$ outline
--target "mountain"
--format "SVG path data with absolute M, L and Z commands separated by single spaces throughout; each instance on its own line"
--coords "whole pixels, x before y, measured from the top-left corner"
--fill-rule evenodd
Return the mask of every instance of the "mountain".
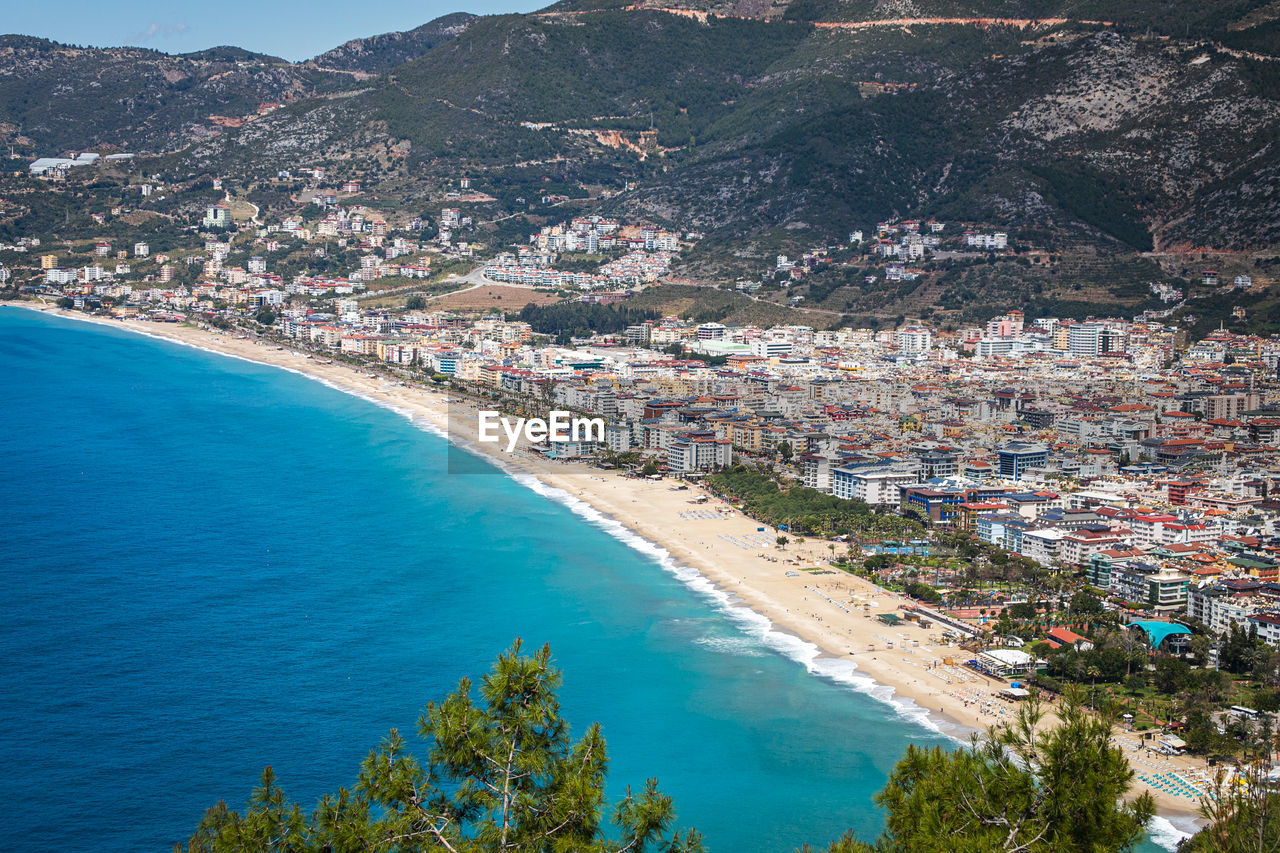
M 178 55 L 178 58 L 199 62 L 243 63 L 279 65 L 287 64 L 286 60 L 276 56 L 258 53 L 234 46 L 224 45 Z
M 454 170 L 503 172 L 523 161 L 579 157 L 562 171 L 570 178 L 605 163 L 648 180 L 623 208 L 743 235 L 780 225 L 838 235 L 850 218 L 883 217 L 939 210 L 977 220 L 1036 225 L 1069 216 L 1136 248 L 1189 243 L 1237 247 L 1275 242 L 1267 209 L 1254 206 L 1242 179 L 1273 164 L 1279 78 L 1273 66 L 1218 46 L 1123 34 L 1112 28 L 1063 25 L 1035 29 L 943 25 L 845 30 L 804 23 L 712 18 L 704 23 L 663 13 L 626 10 L 480 18 L 455 40 L 395 70 L 391 79 L 352 98 L 341 110 L 348 121 L 385 125 L 388 136 L 409 143 L 409 165 L 432 164 Z M 275 146 L 274 156 L 337 156 L 319 139 L 288 133 L 297 146 Z M 279 116 L 275 130 L 306 127 L 312 112 L 331 113 L 333 104 L 305 103 Z M 841 218 L 825 229 L 816 223 L 818 209 Z
M 706 283 L 759 278 L 780 255 L 843 243 L 849 232 L 895 218 L 930 218 L 1008 232 L 1012 243 L 1040 251 L 1032 267 L 1026 257 L 930 264 L 920 278 L 888 288 L 882 279 L 867 285 L 864 265 L 837 265 L 761 293 L 835 315 L 965 315 L 1014 299 L 1036 311 L 1125 311 L 1148 301 L 1147 281 L 1194 282 L 1207 251 L 1219 269 L 1275 278 L 1280 228 L 1280 40 L 1273 38 L 1280 14 L 1277 0 L 988 0 L 834 0 L 687 2 L 570 0 L 534 14 L 444 18 L 416 30 L 350 42 L 299 67 L 236 62 L 234 87 L 267 79 L 298 80 L 283 107 L 235 126 L 201 129 L 153 165 L 175 176 L 234 175 L 250 183 L 313 164 L 378 187 L 379 206 L 432 213 L 462 174 L 495 200 L 473 208 L 484 239 L 496 245 L 522 239 L 530 228 L 585 209 L 704 233 L 677 273 Z M 70 112 L 58 95 L 46 105 L 48 127 Z M 167 104 L 138 119 L 163 127 Z
M 35 38 L 0 35 L 0 142 L 22 144 L 38 156 L 105 145 L 158 152 L 189 144 L 191 139 L 219 132 L 207 119 L 211 115 L 236 117 L 255 114 L 260 104 L 285 102 L 314 93 L 326 75 L 270 57 L 227 46 L 179 56 L 139 48 L 79 48 Z
M 468 13 L 455 13 L 441 17 L 410 31 L 389 33 L 351 40 L 312 59 L 311 64 L 324 69 L 380 75 L 388 72 L 396 66 L 420 57 L 432 48 L 461 34 L 476 16 Z
M 171 150 L 258 118 L 262 105 L 277 105 L 330 93 L 351 85 L 353 76 L 378 75 L 458 35 L 474 16 L 457 12 L 412 30 L 353 40 L 306 63 L 294 63 L 228 45 L 175 56 L 140 48 L 81 48 L 26 36 L 0 35 L 0 143 L 21 145 L 35 155 L 104 146 L 156 152 Z

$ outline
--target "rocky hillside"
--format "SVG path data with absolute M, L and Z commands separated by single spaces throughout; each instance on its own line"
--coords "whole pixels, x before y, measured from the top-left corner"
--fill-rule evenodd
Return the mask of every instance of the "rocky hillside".
M 1274 142 L 1280 123 L 1280 104 L 1265 73 L 1279 70 L 1200 46 L 1138 40 L 1105 30 L 961 66 L 933 63 L 930 80 L 920 80 L 907 62 L 891 68 L 910 88 L 873 98 L 796 108 L 797 120 L 769 135 L 750 134 L 736 146 L 695 158 L 645 186 L 627 204 L 657 214 L 696 216 L 701 226 L 746 235 L 776 226 L 820 228 L 815 212 L 837 212 L 841 220 L 934 215 L 1020 227 L 1062 228 L 1076 221 L 1136 249 L 1201 245 L 1237 249 L 1280 243 L 1275 200 L 1268 201 L 1265 176 L 1274 170 L 1280 153 Z M 753 102 L 787 103 L 771 79 L 753 89 L 738 108 L 753 111 Z M 758 110 L 776 119 L 778 110 Z
M 430 49 L 461 34 L 475 17 L 469 13 L 455 13 L 437 19 L 409 31 L 387 33 L 365 38 L 354 39 L 315 57 L 310 63 L 320 68 L 377 75 L 388 72 L 397 66 L 425 55 Z
M 162 151 L 190 144 L 191 138 L 218 133 L 217 126 L 209 121 L 209 116 L 238 117 L 256 114 L 261 104 L 285 103 L 313 94 L 326 75 L 269 57 L 234 48 L 217 48 L 179 57 L 137 48 L 90 49 L 62 45 L 42 39 L 0 35 L 0 142 L 19 145 L 38 156 L 99 146 L 116 146 L 133 150 Z
M 0 142 L 32 156 L 47 156 L 64 151 L 103 147 L 155 153 L 169 151 L 246 126 L 280 106 L 349 89 L 367 76 L 377 76 L 420 56 L 464 31 L 474 16 L 457 12 L 411 30 L 352 40 L 305 63 L 290 63 L 275 57 L 226 46 L 173 56 L 140 48 L 82 48 L 24 36 L 0 36 Z

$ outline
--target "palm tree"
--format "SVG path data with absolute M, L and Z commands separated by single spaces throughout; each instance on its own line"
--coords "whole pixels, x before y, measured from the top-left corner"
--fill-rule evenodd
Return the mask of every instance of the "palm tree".
M 1094 698 L 1096 687 L 1096 678 L 1100 675 L 1100 671 L 1097 666 L 1091 665 L 1087 668 L 1087 673 L 1091 679 L 1090 704 L 1091 711 L 1094 707 Z

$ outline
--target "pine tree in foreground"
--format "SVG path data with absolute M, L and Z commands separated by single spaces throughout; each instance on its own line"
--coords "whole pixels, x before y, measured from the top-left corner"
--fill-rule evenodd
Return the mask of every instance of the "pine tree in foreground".
M 610 815 L 616 831 L 606 834 L 602 819 L 607 757 L 599 725 L 592 725 L 578 742 L 571 742 L 556 696 L 562 677 L 550 664 L 549 647 L 523 658 L 518 640 L 483 679 L 477 701 L 467 678 L 443 702 L 430 704 L 417 727 L 430 746 L 425 768 L 409 751 L 395 729 L 363 762 L 355 788 L 325 796 L 310 817 L 286 797 L 267 767 L 243 817 L 221 802 L 207 812 L 187 846 L 188 853 L 235 851 L 406 851 L 584 853 L 701 853 L 703 841 L 695 831 L 669 832 L 675 809 L 651 778 L 638 796 L 629 791 Z M 986 738 L 958 751 L 909 747 L 875 800 L 886 811 L 886 829 L 872 845 L 847 835 L 829 848 L 830 852 L 909 851 L 1088 853 L 1131 850 L 1142 838 L 1155 806 L 1149 793 L 1125 802 L 1134 774 L 1121 750 L 1109 743 L 1113 717 L 1086 711 L 1078 691 L 1066 694 L 1058 712 L 1062 722 L 1048 728 L 1038 699 L 1023 703 L 1011 725 L 989 729 Z M 1247 816 L 1241 807 L 1219 823 L 1232 835 Z
M 886 829 L 872 845 L 847 835 L 829 848 L 830 853 L 867 853 L 871 851 L 949 851 L 953 853 L 993 853 L 997 851 L 1022 851 L 1026 853 L 1096 853 L 1131 850 L 1144 836 L 1146 825 L 1154 812 L 1154 801 L 1147 792 L 1125 803 L 1134 775 L 1121 749 L 1109 744 L 1113 717 L 1086 711 L 1079 692 L 1069 691 L 1058 711 L 1062 723 L 1052 728 L 1042 728 L 1043 711 L 1038 699 L 1026 700 L 1009 726 L 989 729 L 986 738 L 958 751 L 910 746 L 875 799 L 886 811 Z
M 285 796 L 268 766 L 244 816 L 228 809 L 224 801 L 208 810 L 188 844 L 187 853 L 222 853 L 226 851 L 450 851 L 457 853 L 500 851 L 544 851 L 548 853 L 695 853 L 704 849 L 696 831 L 667 833 L 675 817 L 672 800 L 660 792 L 653 778 L 637 796 L 630 791 L 612 812 L 615 831 L 609 839 L 602 825 L 603 794 L 607 765 L 605 743 L 598 724 L 593 724 L 579 741 L 572 743 L 556 697 L 562 674 L 550 666 L 550 649 L 545 646 L 531 657 L 521 656 L 518 639 L 482 680 L 479 702 L 474 701 L 468 678 L 441 703 L 431 703 L 418 723 L 419 735 L 431 745 L 425 768 L 408 750 L 396 729 L 363 762 L 355 788 L 325 796 L 309 818 Z
M 1278 853 L 1280 849 L 1280 791 L 1276 787 L 1272 760 L 1277 739 L 1268 717 L 1264 715 L 1260 729 L 1252 732 L 1246 740 L 1245 760 L 1233 766 L 1219 765 L 1205 795 L 1201 799 L 1201 813 L 1209 823 L 1179 847 L 1180 853 Z

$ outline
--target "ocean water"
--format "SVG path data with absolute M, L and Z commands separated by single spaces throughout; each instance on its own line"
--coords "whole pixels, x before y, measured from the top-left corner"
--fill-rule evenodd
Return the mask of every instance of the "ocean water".
M 869 838 L 882 823 L 871 799 L 908 743 L 949 743 L 919 712 L 877 700 L 871 683 L 731 603 L 697 576 L 589 508 L 522 477 L 449 475 L 445 441 L 399 415 L 296 374 L 98 326 L 0 307 L 0 768 L 0 836 L 8 850 L 161 851 L 186 838 L 206 807 L 221 799 L 241 808 L 264 765 L 272 765 L 287 793 L 309 808 L 321 794 L 353 781 L 360 761 L 392 726 L 410 734 L 427 701 L 447 694 L 462 676 L 478 677 L 514 638 L 550 646 L 565 675 L 563 710 L 577 728 L 600 721 L 610 748 L 610 798 L 654 775 L 675 801 L 680 823 L 703 831 L 712 850 L 784 851 L 832 840 L 848 827 Z

